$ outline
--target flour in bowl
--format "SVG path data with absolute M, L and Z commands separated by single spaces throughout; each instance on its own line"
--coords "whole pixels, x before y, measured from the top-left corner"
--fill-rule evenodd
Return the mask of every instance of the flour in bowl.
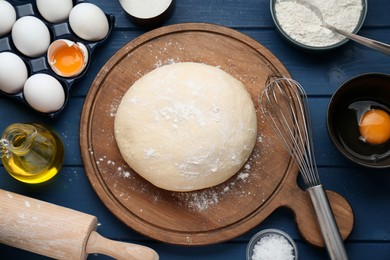
M 297 42 L 310 46 L 317 47 L 322 47 L 336 44 L 344 39 L 344 37 L 321 26 L 321 22 L 319 18 L 312 10 L 300 3 L 292 0 L 276 0 L 275 5 L 275 13 L 277 21 L 284 32 Z M 308 3 L 317 7 L 321 10 L 324 21 L 329 24 L 339 29 L 344 30 L 349 32 L 353 32 L 359 22 L 363 7 L 362 0 L 330 0 L 326 1 L 322 0 L 312 0 Z

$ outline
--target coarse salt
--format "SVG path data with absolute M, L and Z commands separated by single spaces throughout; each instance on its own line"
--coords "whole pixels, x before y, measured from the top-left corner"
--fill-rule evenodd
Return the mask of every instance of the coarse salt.
M 280 235 L 274 234 L 269 235 L 265 236 L 258 241 L 255 245 L 253 249 L 253 254 L 251 258 L 253 260 L 291 260 L 295 259 L 293 248 L 287 239 Z

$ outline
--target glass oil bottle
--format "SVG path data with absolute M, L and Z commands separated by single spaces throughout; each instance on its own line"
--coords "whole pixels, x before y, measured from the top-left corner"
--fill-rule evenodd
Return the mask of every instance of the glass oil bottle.
M 0 154 L 2 158 L 2 162 L 7 172 L 13 177 L 18 180 L 26 183 L 35 184 L 44 182 L 55 176 L 59 171 L 62 165 L 64 156 L 64 146 L 59 136 L 54 132 L 42 125 L 38 124 L 24 124 L 16 123 L 7 127 L 4 131 L 1 137 L 0 148 Z

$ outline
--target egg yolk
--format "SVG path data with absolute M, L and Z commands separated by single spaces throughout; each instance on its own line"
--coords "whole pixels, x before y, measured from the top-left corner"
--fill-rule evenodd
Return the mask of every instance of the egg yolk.
M 390 115 L 386 111 L 379 109 L 371 109 L 364 114 L 359 124 L 359 128 L 360 134 L 363 140 L 371 144 L 380 144 L 384 143 L 390 139 Z
M 84 62 L 84 56 L 82 50 L 77 47 L 73 45 L 74 46 L 64 46 L 58 49 L 54 54 L 52 58 L 55 62 L 54 61 L 54 65 L 63 76 L 71 76 L 78 72 L 82 69 Z

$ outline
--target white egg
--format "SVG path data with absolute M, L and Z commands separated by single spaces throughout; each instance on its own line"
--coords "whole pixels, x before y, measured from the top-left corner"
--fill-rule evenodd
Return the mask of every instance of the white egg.
M 97 6 L 93 4 L 89 3 L 82 3 L 75 6 L 72 10 L 69 16 L 69 23 L 74 33 L 81 38 L 85 40 L 92 41 L 96 41 L 101 40 L 107 36 L 109 29 L 109 24 L 106 16 L 102 10 Z
M 0 36 L 4 36 L 10 32 L 16 20 L 16 13 L 14 8 L 9 2 L 5 1 L 0 1 Z
M 17 93 L 22 91 L 24 83 L 26 82 L 28 75 L 27 67 L 24 62 L 20 57 L 13 53 L 9 52 L 2 52 L 0 55 L 0 90 L 1 90 L 9 94 Z
M 48 113 L 57 111 L 63 107 L 65 100 L 65 93 L 63 88 L 60 82 L 55 78 L 47 74 L 39 73 L 28 78 L 24 86 L 24 96 L 28 104 L 36 110 L 44 113 Z
M 25 55 L 31 57 L 37 57 L 44 54 L 47 50 L 50 44 L 50 33 L 48 29 L 44 23 L 36 17 L 30 16 L 24 16 L 16 21 L 12 29 L 12 39 L 14 44 L 19 51 Z
M 48 21 L 52 23 L 58 23 L 66 21 L 68 19 L 70 12 L 73 7 L 73 4 L 72 0 L 36 0 L 37 7 L 39 12 L 42 16 L 44 18 Z

